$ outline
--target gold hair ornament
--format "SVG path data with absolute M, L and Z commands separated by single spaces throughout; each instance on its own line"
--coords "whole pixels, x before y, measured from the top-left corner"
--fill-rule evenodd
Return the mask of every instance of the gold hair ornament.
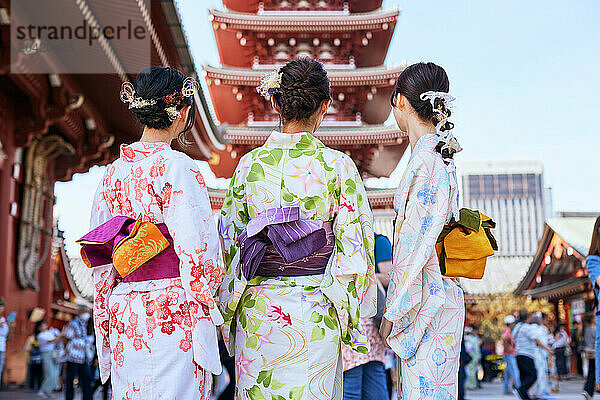
M 128 104 L 129 109 L 135 108 L 136 109 L 142 108 L 151 105 L 155 105 L 157 101 L 154 99 L 144 99 L 136 95 L 134 87 L 130 82 L 123 82 L 120 94 L 120 98 L 122 102 Z

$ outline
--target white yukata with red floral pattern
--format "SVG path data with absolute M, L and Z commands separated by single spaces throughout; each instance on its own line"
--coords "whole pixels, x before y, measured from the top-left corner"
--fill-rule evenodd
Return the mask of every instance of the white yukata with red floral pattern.
M 173 239 L 175 250 L 180 260 L 180 277 L 128 283 L 122 282 L 112 264 L 94 268 L 93 275 L 95 287 L 94 320 L 101 377 L 104 383 L 111 375 L 114 400 L 137 399 L 193 400 L 210 398 L 211 373 L 221 373 L 215 325 L 224 322 L 214 300 L 214 296 L 222 280 L 222 273 L 218 265 L 218 237 L 204 180 L 196 164 L 185 154 L 172 150 L 167 143 L 136 142 L 130 145 L 121 145 L 121 157 L 108 166 L 94 198 L 90 230 L 117 216 L 141 217 L 145 221 L 166 224 Z

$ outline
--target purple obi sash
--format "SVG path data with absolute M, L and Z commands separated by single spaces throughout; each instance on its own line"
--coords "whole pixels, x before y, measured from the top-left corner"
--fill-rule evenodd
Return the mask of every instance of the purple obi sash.
M 116 216 L 105 223 L 92 230 L 77 241 L 82 245 L 81 251 L 82 257 L 88 267 L 95 267 L 112 263 L 124 282 L 135 282 L 179 277 L 179 259 L 174 250 L 173 241 L 165 223 L 155 224 L 148 222 L 144 222 L 125 216 Z
M 246 279 L 250 280 L 256 275 L 269 277 L 314 275 L 323 273 L 333 250 L 335 240 L 332 231 L 333 223 L 316 220 L 301 220 L 299 207 L 269 209 L 252 219 L 238 237 L 237 242 L 240 246 L 240 257 L 242 270 Z

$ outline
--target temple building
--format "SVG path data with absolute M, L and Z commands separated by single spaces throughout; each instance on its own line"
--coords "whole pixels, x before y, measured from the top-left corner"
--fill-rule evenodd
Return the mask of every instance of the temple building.
M 525 275 L 515 290 L 515 294 L 528 296 L 534 299 L 545 299 L 554 305 L 554 320 L 566 323 L 568 331 L 572 326 L 574 317 L 578 315 L 594 315 L 595 305 L 593 289 L 585 264 L 585 260 L 588 253 L 595 221 L 599 213 L 559 213 L 559 215 L 546 221 L 541 238 L 537 247 L 534 258 Z
M 70 180 L 74 173 L 84 172 L 94 165 L 105 165 L 118 157 L 120 143 L 137 141 L 142 129 L 119 99 L 120 84 L 135 77 L 125 73 L 119 58 L 136 56 L 137 48 L 104 47 L 107 59 L 115 70 L 109 74 L 87 74 L 29 73 L 22 55 L 11 59 L 11 36 L 10 25 L 21 18 L 18 12 L 12 13 L 10 0 L 0 0 L 0 295 L 6 302 L 6 313 L 16 312 L 14 330 L 7 347 L 4 379 L 5 383 L 22 383 L 26 370 L 23 350 L 25 339 L 33 332 L 33 324 L 28 321 L 28 312 L 35 307 L 43 307 L 49 320 L 58 326 L 70 317 L 78 302 L 89 301 L 84 275 L 65 269 L 65 255 L 53 216 L 54 182 Z M 194 77 L 196 73 L 174 0 L 150 0 L 150 11 L 144 2 L 127 0 L 118 2 L 120 8 L 109 12 L 131 13 L 144 21 L 144 29 L 150 34 L 151 58 L 143 63 L 174 66 Z M 198 111 L 195 125 L 189 138 L 193 143 L 184 150 L 197 160 L 209 160 L 214 152 L 224 148 L 224 143 L 210 116 L 206 101 L 200 92 L 196 99 Z M 79 12 L 86 21 L 110 22 L 110 14 L 103 13 L 102 0 L 81 0 L 70 12 Z M 59 62 L 50 52 L 45 55 L 54 63 Z

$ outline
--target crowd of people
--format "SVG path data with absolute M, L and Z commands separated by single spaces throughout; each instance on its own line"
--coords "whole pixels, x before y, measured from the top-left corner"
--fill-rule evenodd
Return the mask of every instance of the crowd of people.
M 103 400 L 108 400 L 109 390 L 109 384 L 104 385 L 99 381 L 97 371 L 97 360 L 93 327 L 91 320 L 91 309 L 81 304 L 72 319 L 63 326 L 62 330 L 53 327 L 43 318 L 35 321 L 33 332 L 26 340 L 24 348 L 24 355 L 27 367 L 27 375 L 23 384 L 31 393 L 35 393 L 42 398 L 51 397 L 52 393 L 64 391 L 66 400 L 73 400 L 75 396 L 75 385 L 82 394 L 82 400 L 91 400 L 95 391 L 102 385 Z M 3 358 L 6 348 L 6 341 L 12 329 L 7 323 L 3 315 L 0 319 L 0 347 Z M 4 302 L 0 298 L 0 317 L 3 312 Z M 0 368 L 0 377 L 4 369 Z
M 504 394 L 513 395 L 520 399 L 548 399 L 559 390 L 559 382 L 576 377 L 586 377 L 582 393 L 583 397 L 588 400 L 594 396 L 596 375 L 595 354 L 596 332 L 596 322 L 593 316 L 575 316 L 570 336 L 563 323 L 555 324 L 549 320 L 548 315 L 543 312 L 529 313 L 523 310 L 515 315 L 509 315 L 504 318 L 505 327 L 500 336 L 500 341 L 496 343 L 492 339 L 483 337 L 479 333 L 477 325 L 470 325 L 466 327 L 463 340 L 463 348 L 461 356 L 461 373 L 459 377 L 459 400 L 465 399 L 465 393 L 482 388 L 482 382 L 489 382 L 498 376 L 502 377 Z M 498 357 L 493 355 L 497 352 L 502 355 L 502 366 Z

